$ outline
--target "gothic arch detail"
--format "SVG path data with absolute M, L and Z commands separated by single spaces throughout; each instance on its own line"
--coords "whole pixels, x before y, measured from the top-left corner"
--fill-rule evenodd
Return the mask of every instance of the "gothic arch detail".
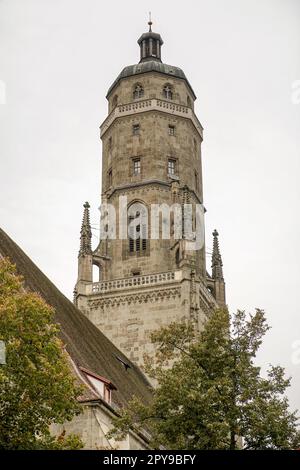
M 173 98 L 173 86 L 171 84 L 167 83 L 166 83 L 163 88 L 163 94 L 164 98 L 168 100 L 172 100 Z
M 143 254 L 147 251 L 147 246 L 149 223 L 149 218 L 148 209 L 144 202 L 136 200 L 131 202 L 127 209 L 128 235 L 128 250 L 130 254 Z
M 140 99 L 144 96 L 144 90 L 143 86 L 139 83 L 136 83 L 133 90 L 133 100 Z
M 181 288 L 174 287 L 176 288 L 162 289 L 143 293 L 139 293 L 128 295 L 114 296 L 92 300 L 89 300 L 89 305 L 91 309 L 104 308 L 104 307 L 109 308 L 117 307 L 121 305 L 128 305 L 141 304 L 173 300 L 181 298 Z

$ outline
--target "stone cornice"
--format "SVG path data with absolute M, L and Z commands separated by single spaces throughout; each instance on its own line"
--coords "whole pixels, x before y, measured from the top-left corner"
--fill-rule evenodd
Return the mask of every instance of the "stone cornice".
M 88 301 L 88 304 L 91 309 L 103 308 L 104 307 L 112 308 L 117 307 L 121 305 L 141 304 L 166 301 L 173 299 L 174 300 L 181 297 L 181 287 L 171 286 L 173 287 L 166 288 L 154 289 L 146 291 L 133 292 L 132 294 L 116 295 L 115 294 L 106 296 L 90 297 Z
M 182 117 L 191 121 L 202 140 L 203 138 L 203 128 L 200 122 L 191 108 L 186 106 L 181 105 L 174 102 L 155 98 L 151 99 L 141 100 L 122 105 L 116 106 L 100 126 L 100 137 L 102 138 L 105 133 L 117 118 L 133 115 L 144 112 L 155 111 Z
M 146 186 L 156 185 L 164 187 L 169 190 L 171 187 L 172 182 L 171 181 L 167 182 L 160 180 L 152 179 L 154 180 L 149 180 L 130 183 L 123 185 L 117 186 L 113 188 L 109 189 L 105 192 L 103 194 L 107 199 L 108 200 L 116 193 L 120 192 L 124 192 L 127 190 L 131 192 L 134 189 L 142 188 Z M 194 197 L 196 199 L 197 203 L 202 204 L 202 202 L 199 197 L 195 192 L 194 190 L 188 187 L 187 187 L 189 191 Z M 181 191 L 185 188 L 181 186 L 180 185 L 179 190 Z M 206 208 L 205 211 L 206 213 Z

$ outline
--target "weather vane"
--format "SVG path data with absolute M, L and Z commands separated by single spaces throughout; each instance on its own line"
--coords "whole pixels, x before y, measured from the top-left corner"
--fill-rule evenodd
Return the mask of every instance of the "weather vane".
M 149 19 L 148 23 L 149 27 L 149 32 L 152 32 L 152 23 L 153 25 L 151 17 L 151 12 L 149 12 Z

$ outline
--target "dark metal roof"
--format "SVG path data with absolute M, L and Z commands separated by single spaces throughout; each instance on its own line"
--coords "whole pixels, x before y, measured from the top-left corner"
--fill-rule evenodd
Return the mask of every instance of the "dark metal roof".
M 107 93 L 106 97 L 108 97 L 114 88 L 122 79 L 141 74 L 149 72 L 156 72 L 164 74 L 181 79 L 185 80 L 193 95 L 194 99 L 196 99 L 196 96 L 193 90 L 182 69 L 178 67 L 173 66 L 165 64 L 157 60 L 145 60 L 145 61 L 132 65 L 125 67 L 118 76 L 109 89 Z
M 61 328 L 61 338 L 69 355 L 75 364 L 91 371 L 100 376 L 104 377 L 113 383 L 117 389 L 113 391 L 113 401 L 119 405 L 125 405 L 134 395 L 140 397 L 147 402 L 151 399 L 151 386 L 139 368 L 134 364 L 120 351 L 111 342 L 95 325 L 64 296 L 19 247 L 8 236 L 4 231 L 0 228 L 0 254 L 8 258 L 16 265 L 18 273 L 22 275 L 27 288 L 40 294 L 48 304 L 54 308 L 56 313 L 55 319 Z M 123 362 L 129 364 L 129 368 L 125 369 L 121 362 L 115 356 L 122 358 Z
M 137 41 L 139 45 L 143 40 L 145 40 L 151 38 L 159 41 L 162 46 L 163 42 L 163 41 L 160 35 L 160 34 L 149 31 L 149 32 L 142 34 L 140 38 L 139 37 L 138 41 Z

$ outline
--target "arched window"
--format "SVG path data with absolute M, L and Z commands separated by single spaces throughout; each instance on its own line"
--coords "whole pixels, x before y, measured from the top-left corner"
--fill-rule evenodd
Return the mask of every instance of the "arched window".
M 137 202 L 128 207 L 128 235 L 129 237 L 128 244 L 129 254 L 145 254 L 147 248 L 148 228 L 148 212 L 146 206 L 141 203 Z
M 143 97 L 144 95 L 144 91 L 143 87 L 139 84 L 136 84 L 136 85 L 133 92 L 133 99 L 139 99 Z
M 214 292 L 214 288 L 211 286 L 207 286 L 208 291 L 214 296 L 215 295 Z
M 199 187 L 199 182 L 198 173 L 196 170 L 194 173 L 195 189 L 198 193 Z
M 113 109 L 117 106 L 118 102 L 118 95 L 116 95 L 113 97 L 112 106 Z
M 167 84 L 166 84 L 163 89 L 163 94 L 166 99 L 171 100 L 173 99 L 173 93 L 171 85 Z
M 100 267 L 98 265 L 94 264 L 93 265 L 93 282 L 99 282 L 101 278 L 101 274 Z
M 175 254 L 175 257 L 176 265 L 179 266 L 180 260 L 180 251 L 178 247 Z

